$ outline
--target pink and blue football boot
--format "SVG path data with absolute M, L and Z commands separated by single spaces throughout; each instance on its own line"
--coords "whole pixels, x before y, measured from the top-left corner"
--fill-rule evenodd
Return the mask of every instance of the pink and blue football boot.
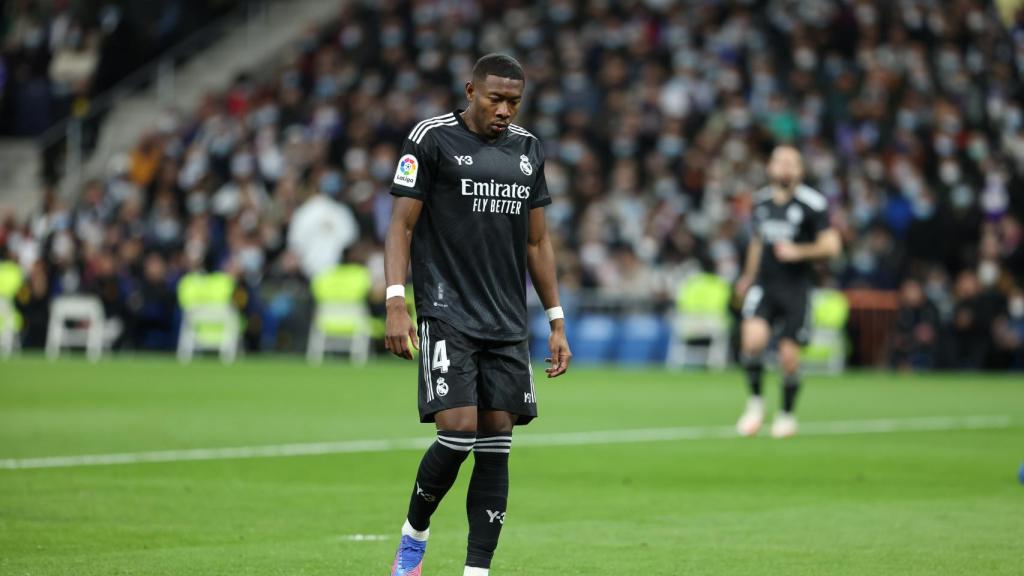
M 407 535 L 403 535 L 401 539 L 391 571 L 391 576 L 421 576 L 422 572 L 422 563 L 426 548 L 427 542 L 423 541 L 419 541 Z

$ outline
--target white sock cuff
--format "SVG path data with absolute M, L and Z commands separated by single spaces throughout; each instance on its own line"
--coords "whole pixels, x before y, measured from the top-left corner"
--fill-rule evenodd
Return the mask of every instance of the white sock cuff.
M 477 437 L 473 450 L 477 453 L 494 453 L 509 454 L 512 443 L 512 437 L 511 432 L 480 436 Z
M 422 542 L 426 542 L 429 537 L 429 528 L 423 531 L 416 531 L 411 525 L 408 520 L 406 520 L 401 531 L 402 535 L 409 536 L 415 540 Z
M 488 576 L 489 570 L 484 568 L 466 566 L 464 572 L 464 576 Z

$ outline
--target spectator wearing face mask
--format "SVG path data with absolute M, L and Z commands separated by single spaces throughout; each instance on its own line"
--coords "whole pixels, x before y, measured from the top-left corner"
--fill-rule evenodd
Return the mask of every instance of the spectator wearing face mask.
M 1010 367 L 1019 370 L 1024 368 L 1024 288 L 1014 285 L 1008 302 L 1005 329 L 1002 333 L 1002 342 L 1010 357 Z
M 175 344 L 175 328 L 174 323 L 177 300 L 173 279 L 169 276 L 166 259 L 158 253 L 152 252 L 145 256 L 142 265 L 142 278 L 132 288 L 127 298 L 127 305 L 129 312 L 126 337 L 137 349 L 160 350 L 172 350 Z
M 100 184 L 83 189 L 84 202 L 49 194 L 43 212 L 8 232 L 9 252 L 27 271 L 35 260 L 54 258 L 53 244 L 85 256 L 98 249 L 118 255 L 118 277 L 133 288 L 143 282 L 143 253 L 161 250 L 170 279 L 186 268 L 221 269 L 236 262 L 243 282 L 282 268 L 287 253 L 306 279 L 337 262 L 358 241 L 381 245 L 392 203 L 387 193 L 398 154 L 393 145 L 420 120 L 449 110 L 462 98 L 464 73 L 479 54 L 499 47 L 522 58 L 537 96 L 521 115 L 549 153 L 545 170 L 553 202 L 548 214 L 553 244 L 567 272 L 566 282 L 616 298 L 646 288 L 623 281 L 622 269 L 634 266 L 653 279 L 652 303 L 669 298 L 699 259 L 725 278 L 737 274 L 736 246 L 743 245 L 753 192 L 765 178 L 762 160 L 773 145 L 788 140 L 806 156 L 808 181 L 828 199 L 830 215 L 840 228 L 847 258 L 835 265 L 841 288 L 898 289 L 907 273 L 923 278 L 927 298 L 940 310 L 943 342 L 955 341 L 950 279 L 970 269 L 980 294 L 1008 293 L 1007 277 L 1024 286 L 1021 225 L 1024 213 L 1024 122 L 1021 78 L 1011 58 L 1024 18 L 1002 26 L 990 1 L 812 2 L 814 10 L 791 10 L 790 2 L 769 2 L 755 11 L 744 3 L 646 2 L 643 10 L 622 11 L 600 0 L 530 3 L 429 2 L 410 19 L 402 3 L 347 3 L 337 18 L 305 31 L 278 66 L 248 71 L 223 94 L 211 94 L 178 120 L 142 137 Z M 75 11 L 81 3 L 10 1 L 0 71 L 6 124 L 48 125 L 52 117 L 49 76 L 52 53 L 77 45 L 99 26 L 102 53 L 93 86 L 111 86 L 116 56 L 132 62 L 151 51 L 132 51 L 133 16 L 107 1 L 94 23 Z M 258 235 L 258 249 L 230 237 L 235 229 Z M 488 19 L 517 21 L 515 34 L 485 25 Z M 71 285 L 74 275 L 50 270 L 51 285 Z M 973 310 L 973 299 L 956 298 L 961 311 Z
M 15 299 L 15 305 L 22 317 L 24 324 L 22 336 L 23 347 L 27 349 L 41 348 L 45 345 L 47 328 L 49 320 L 49 310 L 52 293 L 49 276 L 45 264 L 41 261 L 37 261 L 31 266 L 26 279 Z
M 295 210 L 289 230 L 287 245 L 300 259 L 302 271 L 309 279 L 339 263 L 345 250 L 359 239 L 359 231 L 357 222 L 350 208 L 337 200 L 343 188 L 342 174 L 337 169 L 329 168 L 320 172 L 318 180 L 318 191 Z
M 902 370 L 926 370 L 936 367 L 938 353 L 940 349 L 939 339 L 941 327 L 938 309 L 927 297 L 919 281 L 915 279 L 906 279 L 900 288 L 900 305 L 897 314 L 895 331 L 892 336 L 890 359 L 891 367 Z

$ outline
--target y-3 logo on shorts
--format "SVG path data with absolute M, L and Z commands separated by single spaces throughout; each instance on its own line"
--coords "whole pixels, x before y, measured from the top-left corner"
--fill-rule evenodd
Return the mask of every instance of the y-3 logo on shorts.
M 504 523 L 506 513 L 502 511 L 496 511 L 486 510 L 486 512 L 489 517 L 489 523 L 493 524 L 497 520 L 502 526 Z
M 524 403 L 528 404 L 532 404 L 536 403 L 533 392 L 527 392 L 525 393 L 524 394 Z

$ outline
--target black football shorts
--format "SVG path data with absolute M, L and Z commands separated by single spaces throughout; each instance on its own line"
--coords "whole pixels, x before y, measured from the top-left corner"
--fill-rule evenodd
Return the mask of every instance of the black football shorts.
M 517 426 L 525 425 L 537 416 L 536 395 L 527 339 L 514 343 L 485 341 L 465 335 L 443 321 L 421 317 L 419 329 L 420 342 L 419 397 L 419 410 L 421 422 L 433 422 L 437 412 L 457 407 L 474 406 L 487 410 L 505 411 L 518 415 Z
M 804 287 L 792 287 L 752 285 L 744 298 L 742 310 L 743 318 L 760 317 L 765 319 L 773 329 L 774 336 L 790 339 L 802 346 L 809 342 L 811 313 L 810 308 L 810 290 Z

